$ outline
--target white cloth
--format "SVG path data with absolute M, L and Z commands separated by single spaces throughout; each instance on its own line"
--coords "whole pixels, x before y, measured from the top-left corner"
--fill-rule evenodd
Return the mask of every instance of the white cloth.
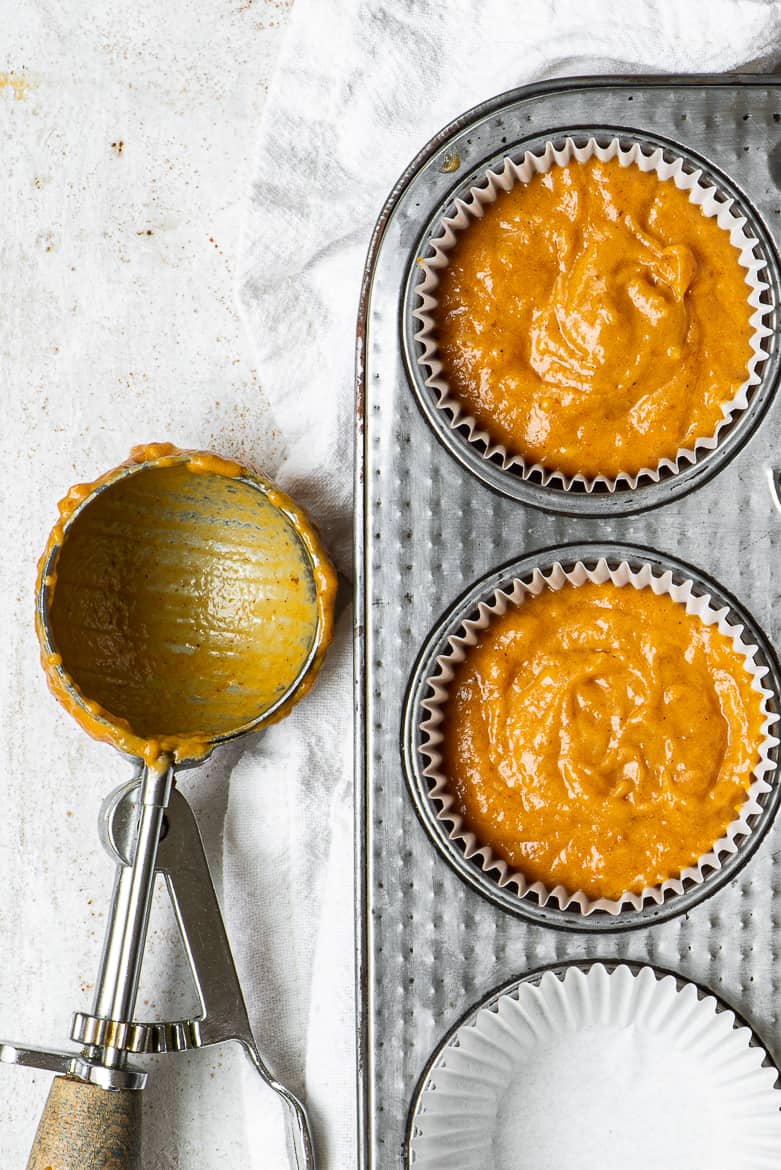
M 409 0 L 296 0 L 287 38 L 263 115 L 241 267 L 240 302 L 258 354 L 260 377 L 286 447 L 276 478 L 312 511 L 344 576 L 351 576 L 354 327 L 363 262 L 372 228 L 387 192 L 410 158 L 443 124 L 485 97 L 535 79 L 592 72 L 727 71 L 740 66 L 766 70 L 779 54 L 781 4 L 735 0 L 633 0 L 452 0 L 448 4 Z M 350 625 L 345 613 L 322 678 L 312 695 L 244 757 L 233 773 L 225 841 L 225 905 L 261 1050 L 280 1075 L 305 1094 L 314 1116 L 322 1170 L 344 1170 L 355 1163 L 353 965 L 353 884 Z M 253 1087 L 247 1101 L 251 1145 L 267 1165 L 283 1165 L 284 1151 L 269 1146 L 273 1128 L 281 1142 L 277 1105 Z

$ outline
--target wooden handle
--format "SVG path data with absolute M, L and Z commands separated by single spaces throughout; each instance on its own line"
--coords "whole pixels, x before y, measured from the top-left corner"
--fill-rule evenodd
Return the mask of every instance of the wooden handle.
M 141 1170 L 141 1092 L 128 1090 L 107 1090 L 70 1078 L 58 1076 L 54 1080 L 38 1128 L 26 1170 Z

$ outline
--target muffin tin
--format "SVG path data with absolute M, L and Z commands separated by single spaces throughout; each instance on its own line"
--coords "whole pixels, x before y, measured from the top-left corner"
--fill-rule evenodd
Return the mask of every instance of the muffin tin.
M 760 647 L 777 681 L 774 647 L 781 633 L 777 573 L 780 517 L 773 473 L 780 464 L 781 410 L 777 399 L 779 268 L 774 240 L 781 226 L 781 80 L 746 77 L 568 79 L 526 88 L 492 100 L 456 120 L 422 150 L 391 193 L 372 240 L 361 302 L 358 357 L 356 678 L 360 1155 L 365 1170 L 399 1170 L 408 1163 L 407 1134 L 415 1087 L 437 1048 L 457 1022 L 498 987 L 543 966 L 599 960 L 658 965 L 714 990 L 756 1027 L 772 1059 L 781 1057 L 781 837 L 773 823 L 779 788 L 769 793 L 747 865 L 707 889 L 712 896 L 660 906 L 625 930 L 606 933 L 582 922 L 566 932 L 512 913 L 490 901 L 432 845 L 405 784 L 402 756 L 404 701 L 422 648 L 454 602 L 503 565 L 534 561 L 539 551 L 569 544 L 631 545 L 637 555 L 685 568 L 750 617 L 769 640 Z M 403 348 L 409 349 L 409 273 L 427 232 L 463 182 L 526 142 L 592 132 L 595 126 L 611 134 L 648 139 L 704 163 L 738 200 L 769 266 L 768 356 L 750 405 L 709 455 L 678 474 L 632 492 L 556 493 L 518 478 L 508 487 L 501 469 L 478 455 L 473 465 L 452 427 L 439 427 L 416 382 L 412 390 Z

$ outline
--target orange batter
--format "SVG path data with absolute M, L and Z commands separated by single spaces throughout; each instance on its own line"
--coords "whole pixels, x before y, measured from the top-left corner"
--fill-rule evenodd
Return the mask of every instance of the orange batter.
M 554 168 L 503 194 L 459 235 L 438 290 L 437 341 L 449 389 L 492 439 L 526 460 L 569 475 L 614 477 L 621 472 L 636 473 L 715 433 L 725 404 L 734 398 L 748 374 L 752 311 L 745 274 L 727 232 L 689 200 L 687 193 L 638 167 L 594 160 Z
M 657 596 L 649 589 L 588 584 L 542 593 L 492 621 L 458 670 L 450 690 L 444 729 L 443 767 L 468 830 L 527 879 L 600 898 L 617 899 L 624 891 L 636 893 L 674 877 L 712 849 L 744 802 L 759 755 L 764 720 L 761 697 L 731 640 L 666 595 Z

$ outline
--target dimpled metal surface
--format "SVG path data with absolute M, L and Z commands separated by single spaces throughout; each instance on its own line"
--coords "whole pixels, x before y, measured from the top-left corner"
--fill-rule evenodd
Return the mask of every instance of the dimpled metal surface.
M 780 518 L 770 481 L 781 431 L 781 408 L 776 398 L 778 320 L 775 312 L 759 406 L 725 459 L 689 478 L 689 491 L 678 493 L 673 480 L 645 498 L 650 507 L 633 515 L 566 515 L 494 492 L 437 437 L 419 407 L 405 368 L 402 342 L 405 282 L 425 228 L 468 174 L 523 141 L 596 127 L 668 141 L 675 150 L 700 156 L 753 207 L 753 226 L 770 261 L 774 303 L 778 281 L 774 242 L 781 227 L 781 80 L 727 78 L 594 79 L 556 82 L 506 95 L 459 119 L 421 153 L 390 197 L 372 245 L 362 305 L 358 367 L 359 410 L 357 520 L 359 567 L 357 610 L 359 989 L 359 1072 L 362 1160 L 371 1170 L 398 1170 L 405 1162 L 405 1128 L 416 1085 L 433 1050 L 460 1017 L 495 987 L 545 964 L 600 958 L 657 964 L 711 987 L 755 1025 L 776 1061 L 781 1057 L 781 825 L 774 825 L 736 880 L 677 918 L 626 933 L 564 932 L 526 921 L 497 906 L 462 881 L 434 847 L 417 817 L 404 777 L 400 739 L 406 688 L 422 645 L 444 611 L 478 578 L 508 561 L 557 545 L 585 541 L 630 543 L 686 561 L 733 593 L 775 646 L 781 632 L 777 564 Z

